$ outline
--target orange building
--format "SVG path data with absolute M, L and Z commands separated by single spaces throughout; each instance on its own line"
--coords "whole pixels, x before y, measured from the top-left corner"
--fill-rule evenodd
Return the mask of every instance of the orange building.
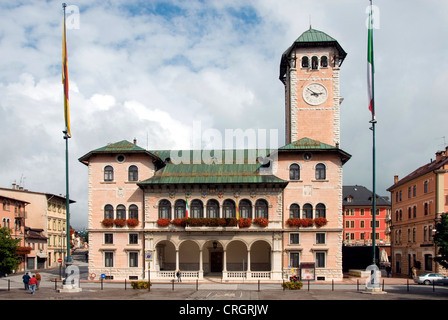
M 371 246 L 373 237 L 372 230 L 372 191 L 362 186 L 354 185 L 356 186 L 343 186 L 343 193 L 344 230 L 345 234 L 344 245 L 349 246 Z M 375 244 L 383 247 L 387 247 L 387 252 L 390 253 L 390 241 L 391 205 L 388 198 L 377 195 L 376 202 L 375 231 Z
M 342 280 L 342 244 L 343 236 L 342 203 L 342 165 L 352 157 L 340 149 L 339 74 L 340 66 L 346 54 L 336 40 L 322 32 L 311 29 L 301 35 L 283 55 L 280 66 L 280 78 L 285 86 L 286 98 L 286 145 L 275 150 L 268 150 L 266 161 L 257 161 L 257 156 L 266 156 L 266 150 L 151 150 L 146 150 L 131 142 L 120 141 L 89 152 L 78 160 L 88 166 L 89 238 L 89 271 L 93 277 L 103 274 L 110 279 L 173 279 L 179 269 L 184 280 L 217 277 L 223 281 L 280 281 L 296 273 L 304 279 L 323 280 Z
M 434 258 L 437 254 L 437 248 L 433 240 L 434 227 L 441 215 L 448 211 L 448 204 L 446 200 L 448 196 L 448 162 L 447 150 L 436 152 L 436 159 L 420 167 L 400 180 L 398 176 L 394 176 L 394 184 L 387 190 L 391 192 L 392 204 L 392 237 L 391 241 L 392 249 L 392 260 L 393 272 L 405 275 L 412 275 L 414 270 L 417 275 L 428 272 L 434 272 L 447 273 L 440 265 L 434 262 Z

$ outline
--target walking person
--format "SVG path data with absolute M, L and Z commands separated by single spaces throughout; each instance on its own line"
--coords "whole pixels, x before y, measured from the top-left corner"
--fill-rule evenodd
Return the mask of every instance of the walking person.
M 29 281 L 29 289 L 31 294 L 34 294 L 35 292 L 36 286 L 38 282 L 36 276 L 37 275 L 33 275 L 33 276 Z
M 29 290 L 29 283 L 30 277 L 28 273 L 28 272 L 24 274 L 22 278 L 23 280 L 25 290 Z
M 38 273 L 36 273 L 37 284 L 36 285 L 36 290 L 39 290 L 41 279 L 41 275 Z
M 176 274 L 178 281 L 178 282 L 182 282 L 181 279 L 181 273 L 179 269 L 176 273 Z

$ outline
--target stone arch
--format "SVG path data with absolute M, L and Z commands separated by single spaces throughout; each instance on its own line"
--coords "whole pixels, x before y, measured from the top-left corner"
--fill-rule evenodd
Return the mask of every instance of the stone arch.
M 268 241 L 262 240 L 255 240 L 250 246 L 250 251 L 251 271 L 271 271 L 271 253 L 272 249 L 271 245 Z
M 228 271 L 243 271 L 247 270 L 248 258 L 248 246 L 246 242 L 242 240 L 238 239 L 239 240 L 233 240 L 226 245 L 226 265 Z
M 200 246 L 196 241 L 192 240 L 184 240 L 179 245 L 179 266 L 180 270 L 185 271 L 195 271 L 199 270 L 200 252 Z
M 155 261 L 156 265 L 156 270 L 160 270 L 162 271 L 167 270 L 174 271 L 176 267 L 176 245 L 168 240 L 161 240 L 155 244 L 156 251 L 155 253 L 156 257 Z

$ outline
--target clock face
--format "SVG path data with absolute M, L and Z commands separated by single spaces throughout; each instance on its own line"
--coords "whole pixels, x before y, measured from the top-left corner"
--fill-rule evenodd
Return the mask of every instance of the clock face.
M 303 93 L 303 98 L 308 104 L 313 105 L 319 105 L 326 101 L 328 95 L 327 90 L 322 84 L 316 83 L 311 83 L 304 88 Z

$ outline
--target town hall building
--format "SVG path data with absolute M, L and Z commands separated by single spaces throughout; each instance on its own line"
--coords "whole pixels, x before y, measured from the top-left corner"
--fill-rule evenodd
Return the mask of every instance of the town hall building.
M 179 270 L 184 281 L 213 277 L 225 282 L 238 281 L 281 281 L 294 274 L 305 280 L 342 280 L 342 245 L 344 238 L 342 207 L 343 191 L 342 167 L 352 157 L 340 148 L 340 90 L 339 72 L 346 53 L 336 40 L 323 32 L 309 28 L 282 54 L 280 66 L 280 79 L 285 89 L 285 145 L 275 150 L 268 150 L 267 157 L 252 162 L 252 150 L 212 150 L 211 161 L 175 162 L 172 156 L 182 153 L 192 159 L 201 150 L 147 150 L 138 146 L 136 141 L 130 142 L 125 140 L 90 151 L 78 160 L 88 167 L 89 253 L 89 274 L 94 275 L 105 274 L 107 279 L 120 280 L 148 279 L 152 281 L 171 280 Z M 233 160 L 228 162 L 229 151 Z

